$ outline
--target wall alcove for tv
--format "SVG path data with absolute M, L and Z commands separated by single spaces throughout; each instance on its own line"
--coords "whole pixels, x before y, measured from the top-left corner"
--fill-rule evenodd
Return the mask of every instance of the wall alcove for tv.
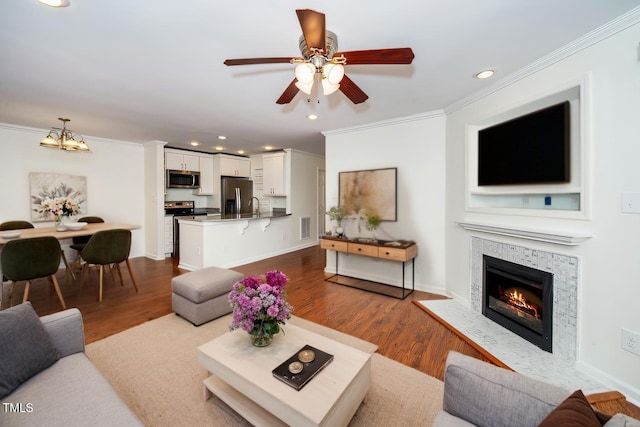
M 585 129 L 587 107 L 585 101 L 586 81 L 581 81 L 551 94 L 490 116 L 479 122 L 467 125 L 467 186 L 466 211 L 583 219 L 588 217 L 587 171 L 588 135 Z M 494 140 L 502 139 L 501 144 L 505 144 L 507 154 L 500 160 L 492 162 L 487 160 L 487 136 L 497 136 Z M 549 120 L 547 128 L 556 136 L 538 130 L 543 120 Z M 556 168 L 548 173 L 535 173 L 537 168 Z M 500 161 L 505 162 L 504 173 L 495 171 L 500 167 Z M 532 147 L 536 142 L 533 133 L 540 141 L 540 147 Z M 555 144 L 548 145 L 550 137 L 556 138 Z M 566 140 L 562 141 L 562 134 L 566 130 Z M 526 174 L 520 174 L 520 170 L 527 170 Z M 548 151 L 552 157 L 544 157 Z M 527 125 L 531 131 L 527 132 Z

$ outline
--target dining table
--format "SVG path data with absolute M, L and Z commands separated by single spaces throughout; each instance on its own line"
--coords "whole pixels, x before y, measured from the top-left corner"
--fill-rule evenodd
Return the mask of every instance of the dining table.
M 104 223 L 89 223 L 79 229 L 68 229 L 64 231 L 57 231 L 55 227 L 40 227 L 23 229 L 0 231 L 0 254 L 5 244 L 13 240 L 25 239 L 49 236 L 52 236 L 60 240 L 70 239 L 74 237 L 86 236 L 90 236 L 100 231 L 118 229 L 136 230 L 141 226 L 121 223 L 112 223 L 106 222 Z M 0 309 L 5 308 L 4 299 L 4 283 L 0 282 L 2 285 L 0 291 Z M 2 266 L 0 262 L 0 280 L 2 277 Z M 17 233 L 21 233 L 16 237 L 2 237 L 15 235 Z

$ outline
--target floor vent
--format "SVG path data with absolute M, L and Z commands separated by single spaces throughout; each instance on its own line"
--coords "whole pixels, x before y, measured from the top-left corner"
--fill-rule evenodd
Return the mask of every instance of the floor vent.
M 309 217 L 301 217 L 300 220 L 300 239 L 306 239 L 310 238 L 310 232 L 311 218 Z

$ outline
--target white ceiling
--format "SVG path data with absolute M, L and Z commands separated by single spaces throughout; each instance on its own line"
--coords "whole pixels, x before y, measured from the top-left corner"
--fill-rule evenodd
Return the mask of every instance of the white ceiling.
M 170 146 L 187 148 L 192 140 L 201 142 L 200 151 L 212 152 L 218 135 L 227 135 L 226 152 L 244 148 L 249 154 L 263 151 L 264 144 L 324 154 L 323 132 L 443 109 L 494 84 L 640 5 L 640 0 L 360 0 L 340 1 L 298 0 L 240 1 L 190 0 L 71 0 L 71 7 L 54 9 L 32 0 L 3 0 L 0 18 L 0 122 L 44 129 L 59 125 L 58 117 L 71 118 L 69 127 L 83 135 L 143 143 L 154 139 L 168 142 Z M 347 65 L 346 74 L 371 97 L 363 104 L 354 105 L 340 92 L 308 101 L 301 91 L 288 106 L 274 103 L 294 77 L 294 65 L 275 64 L 226 67 L 222 62 L 228 58 L 300 56 L 298 41 L 301 31 L 295 12 L 296 8 L 310 8 L 326 14 L 327 29 L 337 33 L 340 51 L 401 47 L 412 47 L 416 57 L 411 65 Z M 474 72 L 493 67 L 498 72 L 494 78 L 483 81 L 471 78 Z M 304 117 L 312 112 L 320 117 L 312 122 Z

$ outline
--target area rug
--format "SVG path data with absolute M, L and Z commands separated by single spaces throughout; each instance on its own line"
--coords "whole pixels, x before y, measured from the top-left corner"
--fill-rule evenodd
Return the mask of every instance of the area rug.
M 205 402 L 203 380 L 209 375 L 197 362 L 195 348 L 228 331 L 231 316 L 226 316 L 196 328 L 180 317 L 171 314 L 88 345 L 85 353 L 113 386 L 119 395 L 146 426 L 249 426 L 247 422 L 224 403 L 215 397 Z M 442 406 L 443 385 L 441 381 L 395 361 L 374 353 L 372 359 L 372 374 L 370 390 L 351 422 L 349 426 L 430 426 L 433 419 Z M 294 316 L 291 323 L 372 354 L 378 348 L 370 343 Z

